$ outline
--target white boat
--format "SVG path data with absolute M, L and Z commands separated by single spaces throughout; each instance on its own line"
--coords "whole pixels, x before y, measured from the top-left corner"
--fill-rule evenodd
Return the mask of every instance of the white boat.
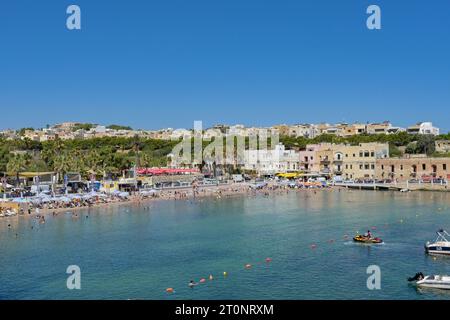
M 434 255 L 450 255 L 450 241 L 447 240 L 450 236 L 446 231 L 441 229 L 437 233 L 438 237 L 437 238 L 434 242 L 427 242 L 425 245 L 425 250 L 427 254 Z
M 418 273 L 412 278 L 407 279 L 411 282 L 415 282 L 418 287 L 425 288 L 430 288 L 446 290 L 450 290 L 450 276 L 442 275 L 438 275 L 424 276 L 423 273 Z
M 444 275 L 435 275 L 425 276 L 422 272 L 418 273 L 413 277 L 408 279 L 409 282 L 414 282 L 418 286 L 416 287 L 426 288 L 430 288 L 446 290 L 450 290 L 450 276 Z

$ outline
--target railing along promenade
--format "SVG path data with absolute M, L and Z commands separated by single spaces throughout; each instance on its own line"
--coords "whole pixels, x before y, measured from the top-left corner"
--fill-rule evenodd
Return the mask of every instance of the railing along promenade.
M 449 184 L 449 180 L 442 180 L 438 182 L 430 181 L 431 182 L 420 181 L 413 181 L 415 182 L 407 181 L 386 183 L 382 182 L 334 182 L 332 186 L 349 188 L 353 189 L 378 190 L 402 190 L 417 191 L 421 190 L 432 191 L 450 191 Z

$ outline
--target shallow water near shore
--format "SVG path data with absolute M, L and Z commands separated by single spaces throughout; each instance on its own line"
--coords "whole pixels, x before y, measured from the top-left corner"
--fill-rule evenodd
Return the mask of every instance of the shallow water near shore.
M 406 278 L 420 271 L 426 274 L 450 274 L 450 258 L 432 258 L 424 254 L 423 245 L 426 241 L 435 239 L 435 232 L 440 228 L 450 229 L 450 195 L 446 193 L 418 192 L 411 193 L 335 190 L 322 191 L 293 191 L 288 194 L 231 198 L 153 202 L 148 210 L 145 205 L 126 205 L 77 211 L 79 217 L 74 219 L 71 214 L 62 213 L 55 217 L 49 217 L 44 225 L 34 219 L 19 217 L 0 219 L 0 299 L 450 299 L 450 293 L 435 291 L 419 291 L 407 283 Z M 375 246 L 359 245 L 350 241 L 357 232 L 363 233 L 369 230 L 386 241 L 384 245 Z M 70 291 L 66 287 L 68 265 L 78 265 L 81 269 L 81 290 Z M 381 269 L 381 290 L 368 291 L 366 268 L 371 265 L 378 265 Z M 215 279 L 190 289 L 188 285 L 190 280 L 208 279 L 211 273 Z M 175 289 L 173 294 L 165 293 L 168 287 Z M 245 270 L 245 264 L 252 264 L 252 269 Z M 269 257 L 273 259 L 269 264 L 265 260 Z

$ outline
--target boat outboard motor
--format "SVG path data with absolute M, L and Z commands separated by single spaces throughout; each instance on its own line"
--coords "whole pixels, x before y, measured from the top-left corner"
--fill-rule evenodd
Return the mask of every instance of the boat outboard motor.
M 408 278 L 409 283 L 410 282 L 419 281 L 425 278 L 424 277 L 424 276 L 422 272 L 417 273 L 414 277 L 410 278 Z

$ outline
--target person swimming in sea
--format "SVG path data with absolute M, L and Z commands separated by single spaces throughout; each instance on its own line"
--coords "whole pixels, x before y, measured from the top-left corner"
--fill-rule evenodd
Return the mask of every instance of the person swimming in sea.
M 199 284 L 195 283 L 192 279 L 189 284 L 189 287 L 192 288 L 193 288 Z

